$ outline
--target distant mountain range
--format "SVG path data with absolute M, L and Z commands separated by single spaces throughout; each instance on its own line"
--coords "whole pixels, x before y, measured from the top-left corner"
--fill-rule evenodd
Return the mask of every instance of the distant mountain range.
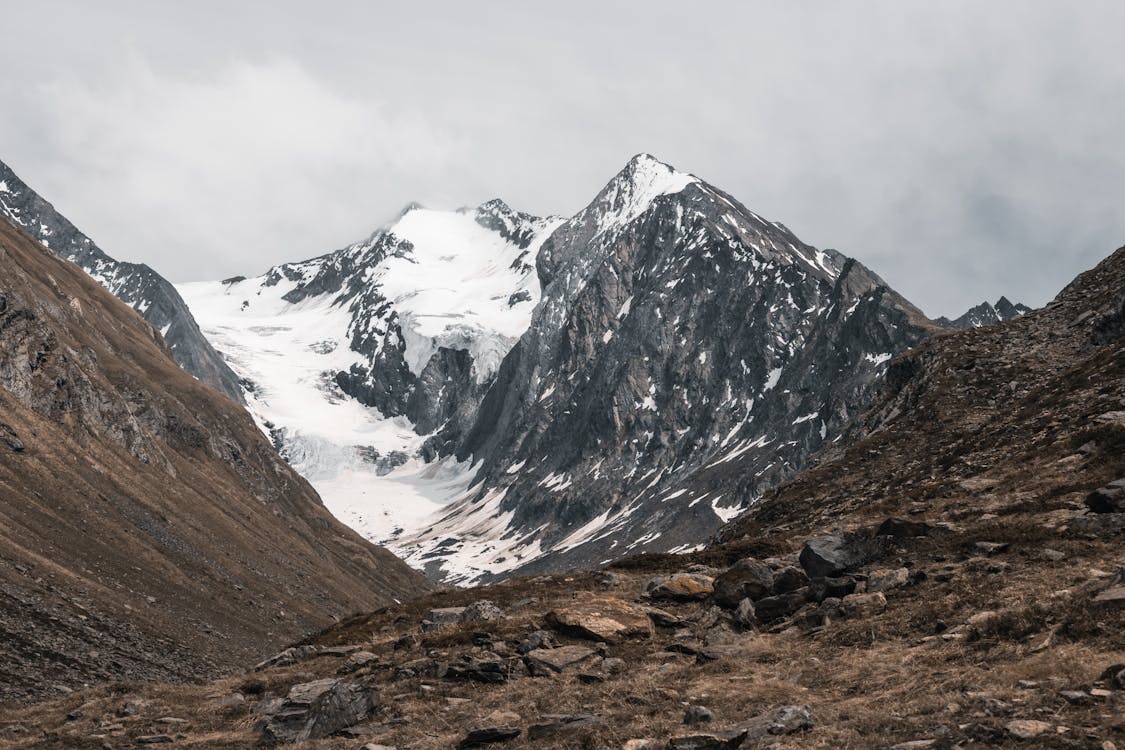
M 1003 296 L 994 304 L 983 302 L 971 308 L 958 318 L 951 320 L 943 316 L 934 321 L 943 327 L 957 329 L 976 328 L 1014 319 L 1032 310 L 1028 307 L 1022 304 L 1011 302 Z

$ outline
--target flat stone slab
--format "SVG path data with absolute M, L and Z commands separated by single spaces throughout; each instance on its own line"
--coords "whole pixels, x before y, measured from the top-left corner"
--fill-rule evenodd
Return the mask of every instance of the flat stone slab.
M 526 657 L 531 664 L 544 667 L 559 674 L 569 667 L 576 665 L 594 656 L 596 652 L 592 649 L 577 645 L 548 649 L 536 649 L 528 653 Z
M 559 608 L 547 614 L 546 619 L 550 627 L 567 634 L 596 641 L 615 641 L 630 637 L 652 637 L 653 625 L 645 609 L 625 601 L 608 597 L 589 597 L 574 604 Z

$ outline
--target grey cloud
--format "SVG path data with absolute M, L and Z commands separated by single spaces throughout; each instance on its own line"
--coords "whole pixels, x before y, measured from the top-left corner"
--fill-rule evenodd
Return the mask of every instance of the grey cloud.
M 1117 2 L 867 3 L 544 3 L 517 2 L 404 4 L 263 2 L 45 2 L 5 10 L 10 41 L 0 52 L 5 117 L 0 118 L 0 155 L 114 255 L 145 261 L 175 280 L 225 277 L 330 250 L 368 233 L 409 201 L 452 207 L 500 196 L 519 208 L 540 213 L 574 213 L 634 152 L 649 151 L 728 190 L 758 212 L 785 223 L 809 242 L 857 256 L 932 315 L 951 314 L 1000 294 L 1040 305 L 1077 273 L 1125 242 L 1125 61 L 1116 50 L 1125 7 Z

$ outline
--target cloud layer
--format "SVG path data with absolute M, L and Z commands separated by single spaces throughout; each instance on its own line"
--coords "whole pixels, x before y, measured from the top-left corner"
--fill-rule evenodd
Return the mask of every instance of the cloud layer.
M 1040 305 L 1076 274 L 1125 241 L 1125 60 L 1116 50 L 1125 7 L 1116 2 L 1066 4 L 1022 1 L 988 3 L 868 4 L 646 3 L 571 2 L 550 10 L 529 2 L 431 3 L 420 9 L 365 3 L 223 3 L 40 2 L 6 13 L 6 25 L 18 32 L 0 52 L 5 117 L 0 119 L 0 156 L 114 255 L 148 263 L 175 280 L 217 278 L 322 253 L 364 236 L 411 200 L 452 207 L 500 196 L 518 208 L 541 213 L 574 213 L 634 152 L 649 151 L 726 189 L 759 213 L 784 222 L 806 241 L 857 256 L 932 315 L 951 314 L 1001 294 Z

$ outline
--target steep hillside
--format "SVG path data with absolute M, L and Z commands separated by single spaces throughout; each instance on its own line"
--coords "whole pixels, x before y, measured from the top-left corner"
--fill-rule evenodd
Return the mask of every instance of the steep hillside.
M 108 678 L 179 679 L 211 675 L 251 661 L 274 646 L 349 613 L 424 592 L 425 581 L 389 553 L 372 546 L 331 517 L 308 484 L 280 460 L 243 410 L 180 370 L 158 332 L 71 263 L 61 260 L 9 224 L 0 222 L 0 666 L 0 700 L 41 696 Z
M 0 215 L 26 232 L 60 256 L 77 264 L 109 291 L 132 307 L 161 332 L 177 362 L 187 371 L 209 385 L 237 401 L 242 401 L 242 393 L 235 375 L 203 335 L 183 300 L 170 283 L 146 265 L 116 261 L 105 253 L 50 204 L 29 187 L 4 163 L 0 161 Z
M 337 623 L 242 674 L 205 686 L 125 686 L 89 690 L 35 707 L 0 710 L 0 728 L 12 748 L 67 748 L 172 743 L 198 748 L 238 748 L 260 743 L 323 750 L 363 747 L 649 750 L 1050 748 L 1115 750 L 1125 744 L 1125 573 L 1121 557 L 1125 522 L 1125 247 L 1073 283 L 1048 307 L 1002 325 L 938 335 L 894 361 L 887 384 L 868 411 L 815 466 L 779 487 L 722 531 L 721 542 L 691 554 L 640 554 L 601 570 L 512 579 L 495 585 L 440 593 Z

